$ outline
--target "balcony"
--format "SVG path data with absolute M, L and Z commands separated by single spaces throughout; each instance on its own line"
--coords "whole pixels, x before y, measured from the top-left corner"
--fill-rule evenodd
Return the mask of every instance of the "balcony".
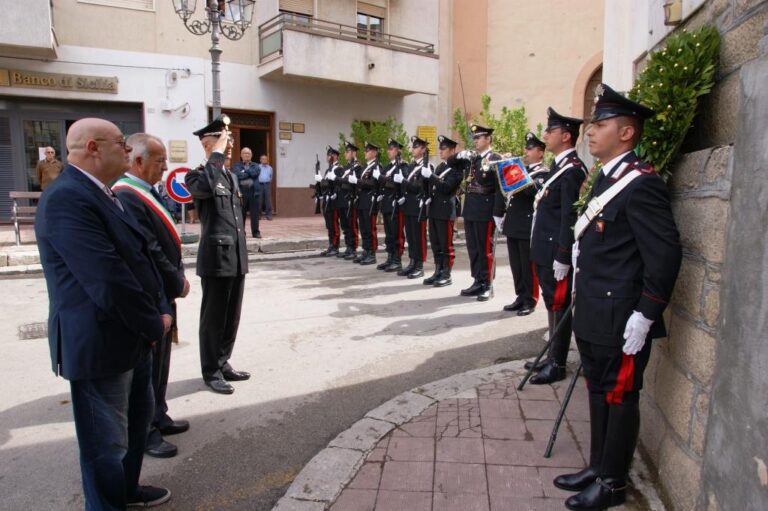
M 3 2 L 3 28 L 0 32 L 0 55 L 18 57 L 47 58 L 56 58 L 56 41 L 53 29 L 52 0 L 26 0 L 22 1 Z
M 259 76 L 267 79 L 290 80 L 311 83 L 331 83 L 341 86 L 370 89 L 402 95 L 421 93 L 437 95 L 438 91 L 438 57 L 433 44 L 394 35 L 361 31 L 356 27 L 284 13 L 259 26 L 260 52 Z

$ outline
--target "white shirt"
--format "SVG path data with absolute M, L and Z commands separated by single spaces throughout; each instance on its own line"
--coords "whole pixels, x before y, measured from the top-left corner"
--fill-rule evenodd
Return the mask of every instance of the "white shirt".
M 616 157 L 611 160 L 604 165 L 601 170 L 606 177 L 612 169 L 618 165 L 620 161 L 624 159 L 625 156 L 633 151 L 627 151 Z
M 136 181 L 141 184 L 148 190 L 152 188 L 152 185 L 151 185 L 142 179 L 134 175 L 129 172 L 126 172 L 125 175 Z
M 558 167 L 562 161 L 567 155 L 575 150 L 574 148 L 570 148 L 558 154 L 555 158 L 555 162 Z

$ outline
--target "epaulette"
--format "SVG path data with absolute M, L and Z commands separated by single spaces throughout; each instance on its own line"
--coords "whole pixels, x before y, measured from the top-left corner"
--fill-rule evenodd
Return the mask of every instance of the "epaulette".
M 628 170 L 637 170 L 645 174 L 655 174 L 656 170 L 654 166 L 647 162 L 641 160 L 637 160 L 632 164 Z

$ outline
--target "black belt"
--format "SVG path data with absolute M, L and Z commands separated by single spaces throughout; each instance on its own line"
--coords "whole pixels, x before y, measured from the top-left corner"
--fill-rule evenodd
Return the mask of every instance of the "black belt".
M 484 195 L 493 195 L 496 189 L 492 186 L 470 185 L 468 188 L 467 193 L 477 194 Z

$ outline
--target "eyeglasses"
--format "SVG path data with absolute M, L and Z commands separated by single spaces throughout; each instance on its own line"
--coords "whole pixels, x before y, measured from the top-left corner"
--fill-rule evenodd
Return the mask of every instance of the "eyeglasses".
M 127 149 L 128 146 L 127 141 L 125 137 L 121 137 L 120 139 L 116 140 L 112 139 L 100 138 L 96 138 L 93 140 L 104 142 L 111 142 L 115 143 L 119 145 L 124 149 Z

